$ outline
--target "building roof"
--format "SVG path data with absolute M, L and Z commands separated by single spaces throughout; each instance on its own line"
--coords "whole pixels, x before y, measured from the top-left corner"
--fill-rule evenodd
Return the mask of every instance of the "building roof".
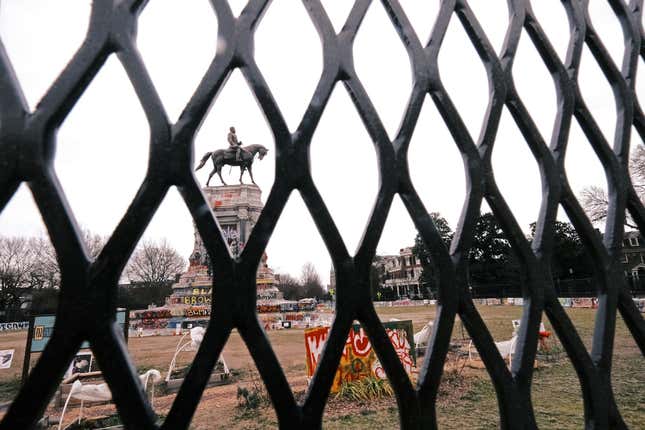
M 642 237 L 639 230 L 632 230 L 630 231 L 625 231 L 624 234 L 623 238 L 625 239 L 636 238 L 640 238 Z

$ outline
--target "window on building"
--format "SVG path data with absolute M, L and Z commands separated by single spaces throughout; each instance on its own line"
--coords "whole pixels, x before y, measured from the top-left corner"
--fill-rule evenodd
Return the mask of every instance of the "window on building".
M 638 237 L 631 237 L 630 236 L 629 241 L 630 246 L 639 246 L 639 242 Z
M 622 260 L 623 263 L 628 263 L 628 258 L 627 254 L 623 254 L 622 257 L 623 257 Z M 642 259 L 642 256 L 641 257 Z
M 645 264 L 645 255 L 641 253 L 640 256 L 640 260 L 642 264 Z

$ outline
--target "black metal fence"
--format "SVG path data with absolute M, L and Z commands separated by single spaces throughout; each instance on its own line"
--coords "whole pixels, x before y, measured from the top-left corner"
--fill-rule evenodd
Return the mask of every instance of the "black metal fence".
M 233 328 L 238 329 L 259 369 L 282 428 L 318 428 L 346 336 L 354 318 L 363 324 L 396 393 L 402 428 L 436 428 L 435 402 L 456 314 L 463 321 L 489 372 L 497 394 L 502 428 L 536 428 L 530 394 L 539 323 L 544 313 L 550 321 L 580 378 L 587 428 L 626 428 L 613 396 L 610 374 L 617 311 L 623 317 L 641 351 L 645 351 L 645 325 L 627 289 L 619 261 L 626 208 L 645 235 L 645 211 L 631 184 L 627 168 L 632 125 L 642 140 L 645 135 L 645 118 L 633 91 L 638 57 L 645 58 L 641 24 L 642 0 L 608 0 L 622 27 L 625 45 L 622 65 L 615 65 L 589 20 L 586 0 L 562 0 L 570 25 L 570 41 L 565 62 L 560 61 L 526 0 L 508 0 L 509 16 L 506 39 L 500 55 L 496 54 L 466 0 L 443 0 L 429 42 L 423 46 L 397 0 L 382 1 L 413 65 L 413 88 L 397 138 L 391 141 L 352 64 L 352 43 L 371 0 L 356 0 L 342 30 L 337 35 L 319 0 L 302 0 L 323 43 L 324 68 L 314 95 L 296 132 L 291 134 L 253 57 L 253 34 L 270 1 L 251 0 L 237 19 L 225 0 L 210 0 L 218 19 L 219 38 L 225 41 L 176 124 L 171 124 L 135 45 L 137 19 L 146 0 L 94 0 L 89 30 L 82 45 L 33 112 L 29 112 L 4 47 L 0 44 L 0 209 L 4 207 L 22 181 L 29 184 L 57 252 L 63 280 L 54 335 L 1 423 L 2 430 L 34 427 L 82 341 L 88 340 L 110 387 L 120 415 L 128 428 L 156 428 L 155 416 L 143 392 L 114 317 L 119 274 L 170 186 L 177 186 L 195 222 L 215 267 L 213 313 L 205 339 L 162 427 L 169 429 L 187 428 L 216 361 Z M 124 66 L 144 109 L 151 131 L 149 169 L 133 201 L 97 259 L 90 259 L 51 164 L 58 128 L 110 54 L 115 53 Z M 337 285 L 336 317 L 316 373 L 301 405 L 296 402 L 278 361 L 255 315 L 255 270 L 289 195 L 296 189 L 302 196 L 333 259 Z M 236 67 L 242 71 L 269 122 L 276 144 L 276 178 L 259 220 L 241 256 L 233 260 L 192 172 L 194 136 L 221 86 Z M 369 269 L 392 201 L 398 193 L 440 270 L 439 302 L 433 335 L 420 370 L 418 382 L 414 387 L 403 369 L 370 301 Z M 344 84 L 374 144 L 378 156 L 380 179 L 378 197 L 356 256 L 349 253 L 313 181 L 308 160 L 309 145 L 335 83 Z M 518 347 L 511 368 L 507 368 L 468 292 L 466 258 L 483 198 L 501 224 L 521 264 L 524 304 Z M 450 249 L 446 248 L 413 186 L 408 169 L 407 150 L 425 97 L 429 93 L 466 162 L 468 189 L 462 217 Z M 597 269 L 598 310 L 591 354 L 586 349 L 575 327 L 559 303 L 548 265 L 553 251 L 552 231 L 559 205 L 573 223 Z M 543 185 L 542 203 L 534 240 L 530 246 L 497 187 L 490 159 L 503 107 L 509 110 L 540 168 Z M 471 136 L 439 78 L 437 59 L 450 19 L 460 21 L 484 65 L 490 81 L 490 99 L 480 136 Z M 609 210 L 604 239 L 599 239 L 568 184 L 564 161 L 572 120 L 577 121 L 605 169 L 609 185 Z M 558 111 L 550 143 L 544 141 L 513 84 L 512 69 L 519 38 L 525 30 L 553 78 L 558 98 Z M 584 102 L 577 83 L 581 52 L 586 45 L 613 90 L 618 115 L 614 142 L 607 142 Z
M 595 297 L 598 290 L 597 278 L 580 278 L 578 279 L 553 279 L 552 284 L 556 295 L 563 298 L 580 297 Z M 494 298 L 523 297 L 521 285 L 515 284 L 497 284 L 471 284 L 470 293 L 473 298 Z M 624 280 L 627 291 L 633 297 L 645 297 L 645 279 L 643 279 L 629 275 Z
M 633 297 L 645 297 L 645 278 L 640 277 L 631 275 L 627 277 L 628 289 L 630 290 Z

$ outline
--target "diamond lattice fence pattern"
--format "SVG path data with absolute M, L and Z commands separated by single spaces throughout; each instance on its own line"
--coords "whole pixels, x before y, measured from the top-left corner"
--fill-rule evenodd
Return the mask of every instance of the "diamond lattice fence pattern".
M 455 317 L 459 315 L 481 355 L 495 386 L 503 428 L 535 428 L 530 392 L 539 326 L 543 313 L 552 324 L 580 378 L 588 428 L 625 427 L 613 398 L 610 378 L 615 322 L 619 311 L 641 351 L 645 352 L 645 325 L 628 292 L 619 261 L 626 209 L 645 234 L 645 211 L 630 182 L 627 168 L 631 130 L 645 137 L 645 119 L 634 90 L 637 63 L 645 54 L 641 24 L 642 0 L 608 0 L 622 27 L 625 45 L 622 65 L 615 64 L 592 25 L 585 0 L 562 0 L 571 27 L 567 57 L 562 63 L 526 0 L 508 0 L 507 37 L 498 56 L 466 0 L 443 0 L 427 45 L 421 43 L 398 0 L 381 0 L 412 64 L 413 86 L 400 129 L 392 141 L 353 66 L 351 45 L 372 0 L 356 0 L 344 25 L 337 34 L 319 0 L 302 0 L 323 44 L 323 70 L 311 101 L 295 132 L 291 133 L 253 56 L 253 34 L 271 1 L 251 0 L 236 19 L 226 0 L 210 0 L 218 21 L 220 48 L 177 122 L 171 124 L 135 44 L 137 19 L 147 2 L 142 0 L 94 0 L 89 29 L 84 42 L 33 112 L 29 111 L 3 45 L 0 44 L 0 208 L 4 208 L 20 184 L 26 182 L 34 196 L 58 256 L 62 278 L 56 326 L 52 339 L 1 423 L 0 429 L 31 428 L 42 414 L 66 368 L 83 341 L 88 340 L 111 389 L 121 417 L 128 428 L 156 428 L 155 416 L 139 383 L 115 320 L 117 285 L 122 269 L 169 188 L 176 185 L 198 228 L 214 266 L 213 316 L 191 369 L 162 427 L 169 429 L 188 428 L 215 362 L 233 328 L 239 330 L 264 380 L 282 428 L 319 428 L 328 394 L 352 320 L 362 322 L 396 393 L 402 428 L 435 428 L 435 401 Z M 56 132 L 110 54 L 116 54 L 127 73 L 147 117 L 151 134 L 149 168 L 136 196 L 96 260 L 90 259 L 53 168 Z M 255 315 L 255 270 L 291 192 L 300 192 L 333 260 L 337 281 L 336 318 L 316 373 L 302 405 L 296 402 L 276 357 Z M 241 70 L 267 118 L 276 144 L 276 176 L 264 209 L 240 258 L 233 260 L 193 173 L 193 139 L 213 100 L 235 68 Z M 440 271 L 440 298 L 434 332 L 415 387 L 411 384 L 374 310 L 369 293 L 369 269 L 393 199 L 398 193 Z M 350 255 L 311 177 L 308 148 L 332 90 L 338 81 L 346 88 L 378 155 L 380 182 L 376 202 L 356 255 Z M 508 370 L 467 289 L 467 259 L 480 206 L 485 198 L 519 258 L 524 281 L 524 306 L 517 353 Z M 409 176 L 407 160 L 408 148 L 425 96 L 429 94 L 465 160 L 468 188 L 463 214 L 450 250 L 446 249 Z M 549 271 L 553 245 L 553 229 L 560 206 L 572 222 L 598 269 L 598 312 L 591 353 L 586 350 L 577 331 L 558 301 Z M 540 168 L 543 192 L 535 239 L 530 245 L 496 186 L 491 160 L 502 109 L 508 109 Z M 471 135 L 442 83 L 437 62 L 449 21 L 460 21 L 485 68 L 490 82 L 489 103 L 479 137 Z M 576 120 L 606 171 L 609 185 L 609 210 L 604 237 L 597 235 L 568 184 L 564 161 L 572 121 Z M 558 109 L 550 141 L 543 138 L 515 88 L 511 74 L 521 32 L 529 37 L 554 82 L 558 98 Z M 607 141 L 586 105 L 576 81 L 584 47 L 590 51 L 612 89 L 617 107 L 617 125 L 613 142 Z

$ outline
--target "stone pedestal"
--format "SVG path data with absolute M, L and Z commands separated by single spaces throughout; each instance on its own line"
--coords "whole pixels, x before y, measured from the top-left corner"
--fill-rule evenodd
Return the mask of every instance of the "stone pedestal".
M 260 189 L 257 185 L 247 184 L 206 187 L 202 190 L 219 223 L 230 250 L 234 256 L 239 256 L 250 235 L 253 228 L 258 219 L 263 208 Z M 195 227 L 194 238 L 194 248 L 189 259 L 190 264 L 186 273 L 182 274 L 178 282 L 173 285 L 173 293 L 167 300 L 167 304 L 172 306 L 185 305 L 193 306 L 210 305 L 212 280 L 210 269 L 211 263 L 199 233 Z M 273 272 L 267 265 L 267 257 L 265 253 L 258 268 L 258 296 L 263 298 L 268 297 L 278 298 L 279 294 L 274 286 L 275 280 Z
M 202 190 L 221 227 L 232 254 L 237 257 L 241 252 L 262 210 L 261 191 L 257 185 L 240 184 L 224 186 L 206 187 Z M 202 241 L 196 228 L 194 249 L 190 258 L 192 266 L 194 259 L 196 264 L 208 264 L 205 260 L 206 252 Z
M 212 285 L 211 264 L 199 233 L 195 227 L 194 239 L 194 249 L 189 259 L 190 264 L 187 270 L 172 287 L 173 293 L 167 298 L 165 306 L 139 311 L 135 311 L 131 314 L 130 327 L 132 336 L 139 336 L 159 334 L 181 334 L 183 330 L 199 325 L 206 326 L 209 320 L 211 309 Z M 232 254 L 238 257 L 246 243 L 260 215 L 263 205 L 261 199 L 261 190 L 255 185 L 233 185 L 229 186 L 204 187 L 203 192 L 221 227 Z M 265 252 L 257 269 L 257 289 L 258 307 L 264 306 L 268 303 L 279 310 L 282 296 L 275 286 L 275 275 L 268 265 Z

